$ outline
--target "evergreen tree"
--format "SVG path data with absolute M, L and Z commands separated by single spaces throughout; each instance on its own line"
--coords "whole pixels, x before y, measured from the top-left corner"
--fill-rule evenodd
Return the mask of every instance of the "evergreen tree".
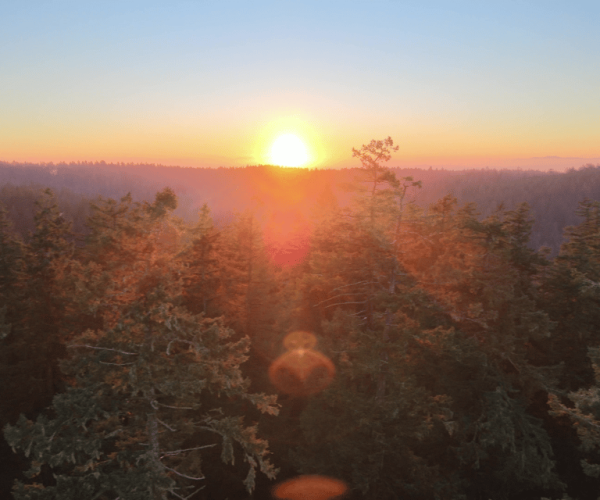
M 219 263 L 220 248 L 219 247 L 221 233 L 214 227 L 208 206 L 204 204 L 200 211 L 198 219 L 191 231 L 191 244 L 184 257 L 184 261 L 187 267 L 185 275 L 185 305 L 191 312 L 202 313 L 208 317 L 215 317 L 222 314 L 216 303 L 220 286 Z
M 469 205 L 455 212 L 456 199 L 446 197 L 430 209 L 429 222 L 420 228 L 420 235 L 414 235 L 418 252 L 405 264 L 457 331 L 452 345 L 448 346 L 448 367 L 457 379 L 438 375 L 437 390 L 452 397 L 457 426 L 453 437 L 461 443 L 457 448 L 458 463 L 462 463 L 460 474 L 468 480 L 467 492 L 492 498 L 505 498 L 527 489 L 562 488 L 555 473 L 551 443 L 541 419 L 545 414 L 545 408 L 539 404 L 539 395 L 547 393 L 555 381 L 556 369 L 549 366 L 539 347 L 550 338 L 552 325 L 547 314 L 538 307 L 536 301 L 535 282 L 544 263 L 544 258 L 526 248 L 529 223 L 527 207 L 522 206 L 515 212 L 497 213 L 481 222 L 476 217 L 475 207 Z M 468 366 L 471 373 L 460 373 Z M 436 370 L 445 369 L 438 364 Z M 470 389 L 464 390 L 465 382 Z
M 12 420 L 21 412 L 28 413 L 39 410 L 48 404 L 59 387 L 61 378 L 57 360 L 64 355 L 61 338 L 61 324 L 64 316 L 61 297 L 62 293 L 60 286 L 65 267 L 72 255 L 73 247 L 70 226 L 64 219 L 58 209 L 52 191 L 47 189 L 36 203 L 35 229 L 25 246 L 10 236 L 3 214 L 0 240 L 1 282 L 0 289 L 5 337 L 1 344 L 2 368 L 5 374 L 3 388 L 8 393 L 4 393 L 2 417 Z
M 247 335 L 252 339 L 253 351 L 267 357 L 273 352 L 274 318 L 278 303 L 277 288 L 275 281 L 273 267 L 269 261 L 262 236 L 261 226 L 254 213 L 249 210 L 236 216 L 232 223 L 223 229 L 221 252 L 222 264 L 220 269 L 222 286 L 220 299 L 224 316 L 237 322 L 229 324 L 236 330 Z M 263 371 L 266 371 L 267 366 L 263 366 Z
M 24 245 L 11 233 L 11 225 L 7 219 L 7 214 L 5 208 L 0 205 L 0 377 L 3 382 L 0 386 L 0 426 L 16 418 L 21 411 L 29 411 L 31 402 L 23 394 L 28 382 L 28 374 L 27 360 L 30 347 L 23 337 L 25 328 L 24 322 L 26 317 L 23 302 L 23 291 L 26 281 L 25 276 Z
M 600 333 L 598 329 L 600 322 L 600 248 L 600 201 L 583 200 L 576 214 L 583 219 L 579 225 L 569 227 L 565 230 L 566 242 L 562 245 L 560 253 L 545 275 L 541 286 L 543 305 L 552 319 L 557 324 L 548 355 L 556 363 L 565 362 L 560 388 L 567 391 L 573 391 L 591 385 L 594 379 L 592 366 L 587 354 L 588 347 L 600 345 Z
M 91 231 L 81 264 L 71 263 L 72 277 L 64 283 L 72 293 L 70 325 L 95 324 L 94 328 L 68 336 L 71 356 L 62 366 L 69 385 L 67 391 L 55 397 L 50 412 L 31 422 L 22 417 L 16 426 L 8 426 L 5 431 L 7 441 L 32 459 L 31 484 L 19 484 L 14 494 L 18 499 L 49 498 L 189 498 L 204 486 L 203 456 L 221 441 L 221 458 L 226 464 L 241 458 L 249 465 L 244 485 L 250 492 L 254 487 L 257 469 L 272 479 L 276 471 L 267 459 L 267 443 L 256 436 L 256 426 L 245 425 L 242 418 L 231 414 L 235 399 L 245 400 L 262 412 L 273 415 L 278 411 L 274 397 L 248 393 L 249 381 L 242 376 L 239 365 L 246 360 L 249 344 L 248 337 L 234 339 L 234 333 L 219 319 L 211 319 L 189 312 L 183 305 L 183 266 L 181 259 L 173 258 L 173 249 L 177 247 L 177 228 L 168 215 L 176 205 L 176 198 L 170 190 L 165 190 L 150 204 L 133 204 L 128 196 L 119 202 L 101 200 L 95 204 L 89 223 Z M 56 480 L 47 480 L 43 473 L 49 467 Z
M 555 474 L 552 447 L 542 421 L 530 412 L 539 392 L 545 391 L 552 381 L 550 371 L 529 361 L 536 350 L 534 343 L 547 338 L 551 325 L 547 315 L 537 309 L 533 290 L 539 258 L 525 249 L 530 222 L 526 206 L 511 214 L 499 213 L 481 223 L 472 205 L 456 211 L 456 200 L 447 196 L 424 213 L 403 202 L 407 188 L 418 186 L 411 178 L 398 181 L 372 161 L 371 189 L 356 207 L 316 230 L 303 287 L 306 310 L 312 310 L 313 326 L 323 339 L 324 350 L 340 368 L 336 380 L 324 393 L 309 400 L 302 416 L 303 444 L 296 451 L 296 460 L 303 472 L 324 472 L 344 479 L 367 498 L 394 498 L 400 494 L 415 498 L 511 498 L 520 491 L 558 491 L 563 487 Z
M 393 498 L 398 495 L 409 495 L 415 498 L 447 494 L 454 490 L 453 478 L 439 481 L 435 464 L 429 462 L 423 451 L 432 443 L 450 412 L 448 399 L 421 386 L 415 376 L 408 341 L 417 333 L 419 325 L 413 316 L 424 296 L 413 289 L 413 284 L 398 264 L 395 253 L 398 247 L 395 239 L 404 213 L 402 202 L 408 186 L 400 182 L 381 164 L 388 159 L 393 142 L 389 140 L 374 142 L 353 153 L 361 158 L 371 186 L 359 198 L 355 209 L 343 211 L 338 217 L 324 220 L 324 225 L 315 229 L 310 257 L 303 282 L 303 293 L 313 317 L 313 327 L 322 336 L 324 352 L 332 357 L 339 370 L 333 384 L 321 395 L 311 398 L 302 414 L 303 444 L 295 451 L 295 460 L 303 472 L 319 472 L 342 478 L 368 498 Z
M 597 346 L 589 349 L 589 354 L 595 373 L 595 384 L 587 388 L 582 388 L 577 391 L 568 394 L 569 404 L 564 404 L 558 394 L 551 394 L 549 398 L 550 414 L 559 419 L 569 419 L 580 440 L 580 449 L 582 453 L 580 464 L 585 474 L 596 479 L 600 477 L 600 461 L 598 455 L 600 448 L 600 350 Z M 597 490 L 597 480 L 592 487 Z

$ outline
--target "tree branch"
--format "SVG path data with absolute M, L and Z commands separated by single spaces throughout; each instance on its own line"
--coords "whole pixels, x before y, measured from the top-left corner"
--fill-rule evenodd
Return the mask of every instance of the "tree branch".
M 174 492 L 173 489 L 168 490 L 169 492 L 178 498 L 182 500 L 187 500 L 191 498 L 194 495 L 201 490 L 205 488 L 205 486 L 202 486 L 186 497 L 184 497 Z
M 163 464 L 163 467 L 168 470 L 175 473 L 176 474 L 187 479 L 193 480 L 197 480 L 196 481 L 205 479 L 205 477 L 204 476 L 200 477 L 195 477 L 189 476 L 179 472 L 174 469 L 168 467 Z
M 156 417 L 156 420 L 162 425 L 169 430 L 173 432 L 177 432 L 177 430 L 171 427 L 167 424 Z
M 194 408 L 192 407 L 180 407 L 167 405 L 157 402 L 158 405 L 164 407 L 174 409 L 190 410 L 194 410 Z
M 82 347 L 99 350 L 103 350 L 116 352 L 121 354 L 130 355 L 139 355 L 139 353 L 136 353 L 128 352 L 116 349 L 99 347 L 88 345 L 74 344 L 66 346 L 69 348 Z
M 320 305 L 331 300 L 341 297 L 355 295 L 362 295 L 365 293 L 363 292 L 357 292 L 355 293 L 349 292 L 345 293 L 344 293 L 333 296 L 318 303 L 313 305 L 313 307 L 319 306 Z
M 333 307 L 338 305 L 355 304 L 364 304 L 368 302 L 367 300 L 363 301 L 354 301 L 342 302 L 328 305 L 323 308 L 326 308 Z
M 206 445 L 198 447 L 177 450 L 166 452 L 160 457 L 161 459 L 167 456 L 174 456 L 180 454 L 184 452 L 203 449 L 211 448 L 216 446 L 216 444 L 209 444 L 211 445 Z

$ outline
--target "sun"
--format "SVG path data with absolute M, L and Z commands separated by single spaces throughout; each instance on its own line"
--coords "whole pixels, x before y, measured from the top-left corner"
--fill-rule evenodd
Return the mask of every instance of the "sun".
M 309 161 L 310 157 L 307 148 L 302 140 L 296 135 L 292 133 L 286 133 L 277 137 L 271 147 L 270 154 L 270 162 L 274 165 L 290 167 L 299 167 L 304 165 Z

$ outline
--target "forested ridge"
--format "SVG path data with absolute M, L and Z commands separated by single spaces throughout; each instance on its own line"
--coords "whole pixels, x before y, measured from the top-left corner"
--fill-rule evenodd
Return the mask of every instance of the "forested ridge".
M 588 166 L 565 173 L 401 171 L 386 167 L 394 143 L 388 138 L 352 151 L 363 167 L 341 171 L 304 171 L 263 166 L 210 171 L 174 170 L 154 166 L 126 169 L 103 165 L 0 165 L 0 402 L 0 423 L 5 431 L 0 467 L 2 494 L 21 499 L 198 499 L 270 498 L 273 484 L 303 474 L 320 474 L 345 481 L 352 499 L 596 499 L 600 490 L 600 192 L 600 167 Z M 269 378 L 270 368 L 282 355 L 287 334 L 299 331 L 311 332 L 335 373 L 329 386 L 312 394 L 283 390 Z
M 18 232 L 25 237 L 33 228 L 33 202 L 41 188 L 52 188 L 64 215 L 72 220 L 74 231 L 85 231 L 85 218 L 89 212 L 88 200 L 100 196 L 117 199 L 129 192 L 135 201 L 151 200 L 155 193 L 168 184 L 178 196 L 177 215 L 191 221 L 200 207 L 207 203 L 217 221 L 230 217 L 233 212 L 252 208 L 270 212 L 292 210 L 303 217 L 308 217 L 317 199 L 324 194 L 332 193 L 342 207 L 348 205 L 353 198 L 347 187 L 353 183 L 358 169 L 316 170 L 254 166 L 239 168 L 190 168 L 145 164 L 109 164 L 98 162 L 31 164 L 0 162 L 0 195 Z M 555 256 L 563 241 L 563 231 L 566 226 L 577 224 L 579 220 L 575 212 L 579 202 L 585 198 L 600 200 L 600 166 L 586 165 L 563 173 L 520 170 L 499 170 L 491 169 L 454 171 L 450 170 L 389 168 L 398 177 L 411 176 L 422 181 L 422 189 L 410 194 L 412 202 L 424 209 L 447 194 L 455 195 L 459 205 L 473 202 L 482 216 L 488 216 L 500 206 L 511 210 L 526 201 L 534 218 L 530 246 L 535 250 L 547 245 Z

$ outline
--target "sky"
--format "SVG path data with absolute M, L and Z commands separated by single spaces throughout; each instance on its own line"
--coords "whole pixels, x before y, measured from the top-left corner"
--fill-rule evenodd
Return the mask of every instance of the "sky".
M 399 147 L 388 166 L 450 168 L 530 168 L 559 171 L 589 163 L 600 164 L 600 1 L 588 1 L 353 1 L 199 1 L 26 1 L 0 0 L 0 161 L 40 162 L 85 161 L 129 162 L 202 167 L 239 166 L 271 163 L 270 148 L 281 134 L 293 134 L 305 144 L 309 168 L 335 168 L 360 166 L 351 149 L 390 136 Z

